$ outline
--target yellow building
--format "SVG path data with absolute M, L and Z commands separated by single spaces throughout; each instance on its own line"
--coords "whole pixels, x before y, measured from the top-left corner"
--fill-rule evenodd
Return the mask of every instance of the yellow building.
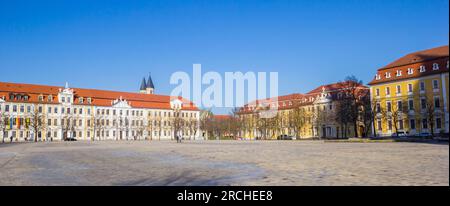
M 358 134 L 355 134 L 355 125 L 352 123 L 344 124 L 337 122 L 337 109 L 339 100 L 348 92 L 349 84 L 340 82 L 326 85 L 322 85 L 311 91 L 305 94 L 296 93 L 275 98 L 255 101 L 242 107 L 239 113 L 243 128 L 240 136 L 245 139 L 276 139 L 282 136 L 290 136 L 302 139 L 315 138 L 336 138 L 362 136 L 366 136 L 365 132 L 365 128 L 363 124 L 357 124 Z M 359 84 L 355 86 L 355 91 L 361 96 L 366 96 L 369 92 L 366 86 Z M 272 115 L 265 118 L 268 108 L 275 108 Z
M 373 134 L 377 136 L 406 135 L 424 135 L 449 133 L 449 101 L 448 97 L 449 85 L 449 46 L 443 46 L 435 48 L 408 54 L 398 59 L 384 67 L 379 69 L 373 80 L 369 83 L 372 103 L 376 109 L 376 115 L 372 130 Z

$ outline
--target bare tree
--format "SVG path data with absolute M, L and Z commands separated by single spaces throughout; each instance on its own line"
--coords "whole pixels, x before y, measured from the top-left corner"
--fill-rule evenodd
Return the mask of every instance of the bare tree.
M 427 123 L 428 123 L 430 127 L 430 131 L 433 138 L 435 135 L 434 128 L 435 124 L 434 122 L 436 114 L 435 108 L 436 110 L 435 104 L 431 98 L 425 97 L 424 103 L 425 103 L 423 111 L 422 109 L 422 114 L 425 119 L 427 119 Z
M 32 130 L 34 134 L 34 141 L 37 142 L 38 140 L 38 133 L 45 129 L 45 121 L 44 116 L 41 110 L 40 112 L 37 106 L 35 106 L 29 115 L 29 126 Z
M 228 132 L 232 135 L 234 139 L 237 139 L 239 134 L 242 130 L 244 128 L 242 119 L 241 119 L 239 115 L 239 111 L 240 109 L 236 107 L 237 108 L 233 108 L 230 114 L 230 118 L 227 120 L 229 125 L 229 130 Z
M 347 98 L 343 98 L 343 99 L 337 101 L 335 105 L 336 109 L 335 110 L 335 121 L 340 125 L 341 131 L 341 137 L 346 138 L 348 137 L 347 130 L 348 132 L 348 125 L 353 123 L 353 119 L 357 116 L 353 116 L 352 100 Z
M 3 112 L 0 112 L 0 130 L 2 137 L 2 143 L 4 143 L 4 140 L 6 132 L 7 125 L 6 125 L 8 121 L 9 117 Z
M 362 102 L 360 113 L 360 116 L 364 125 L 365 129 L 365 134 L 368 134 L 371 129 L 372 124 L 373 125 L 377 112 L 377 101 L 375 100 L 371 101 L 370 98 L 371 97 L 365 97 Z M 373 128 L 373 133 L 376 137 L 376 130 L 377 129 Z
M 343 95 L 342 97 L 345 101 L 347 105 L 346 106 L 346 114 L 348 119 L 353 125 L 353 126 L 355 137 L 358 137 L 358 118 L 359 110 L 361 103 L 361 97 L 366 95 L 368 94 L 367 90 L 364 90 L 360 88 L 362 84 L 362 81 L 358 79 L 354 76 L 347 76 L 344 81 L 338 83 L 341 89 Z
M 296 105 L 293 110 L 289 113 L 288 120 L 288 126 L 290 130 L 292 130 L 296 138 L 302 136 L 300 135 L 299 134 L 299 129 L 303 127 L 305 124 L 305 117 L 306 115 L 304 110 L 298 105 Z
M 213 115 L 211 111 L 207 110 L 204 110 L 200 112 L 200 130 L 204 131 L 208 139 L 213 133 Z

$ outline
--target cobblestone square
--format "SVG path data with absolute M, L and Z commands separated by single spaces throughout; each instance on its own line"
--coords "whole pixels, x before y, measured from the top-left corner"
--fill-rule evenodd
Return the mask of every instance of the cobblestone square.
M 77 142 L 50 142 L 7 144 L 0 144 L 0 185 L 189 185 L 292 185 L 296 186 L 313 185 L 449 185 L 449 146 L 444 144 L 406 143 L 326 143 L 322 141 L 187 141 L 180 144 L 168 141 L 120 141 L 88 142 L 81 141 Z

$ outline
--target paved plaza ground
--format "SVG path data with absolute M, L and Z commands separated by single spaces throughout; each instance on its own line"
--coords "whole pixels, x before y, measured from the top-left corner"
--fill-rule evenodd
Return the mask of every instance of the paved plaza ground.
M 168 141 L 84 142 L 53 142 L 0 144 L 0 185 L 444 185 L 449 186 L 449 144 L 405 143 L 332 143 L 320 141 L 187 141 L 180 144 Z

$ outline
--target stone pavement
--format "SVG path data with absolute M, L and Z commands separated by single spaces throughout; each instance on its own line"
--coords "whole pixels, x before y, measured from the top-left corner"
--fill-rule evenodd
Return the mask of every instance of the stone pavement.
M 0 185 L 444 185 L 449 186 L 449 144 L 403 143 L 325 143 L 321 141 L 187 141 L 180 144 L 167 141 L 127 141 L 83 142 L 52 142 L 0 144 Z

